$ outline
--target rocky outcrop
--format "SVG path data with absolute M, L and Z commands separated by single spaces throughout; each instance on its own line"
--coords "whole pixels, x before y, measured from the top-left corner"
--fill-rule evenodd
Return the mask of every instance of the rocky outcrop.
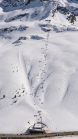
M 4 0 L 0 3 L 0 7 L 2 7 L 5 12 L 8 11 L 10 11 L 21 8 L 21 6 L 25 6 L 29 4 L 32 0 Z

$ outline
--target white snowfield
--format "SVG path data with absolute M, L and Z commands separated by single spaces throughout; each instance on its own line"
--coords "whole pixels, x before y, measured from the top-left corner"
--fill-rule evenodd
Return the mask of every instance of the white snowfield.
M 34 0 L 36 1 L 26 0 L 11 0 L 10 3 L 6 0 L 0 0 L 0 133 L 23 133 L 27 132 L 27 129 L 34 124 L 34 115 L 38 114 L 38 111 L 41 111 L 42 117 L 42 122 L 47 125 L 50 132 L 59 131 L 78 131 L 78 8 L 78 0 L 60 0 L 46 1 Z M 63 139 L 68 139 L 67 137 Z

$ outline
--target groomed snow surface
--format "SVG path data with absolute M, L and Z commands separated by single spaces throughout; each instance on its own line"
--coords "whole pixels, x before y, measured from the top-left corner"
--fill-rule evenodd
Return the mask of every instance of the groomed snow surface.
M 50 132 L 59 131 L 78 131 L 78 23 L 77 10 L 75 18 L 74 17 L 75 13 L 72 12 L 71 7 L 78 8 L 77 0 L 73 0 L 71 3 L 69 0 L 49 1 L 41 1 L 37 0 L 35 1 L 31 1 L 26 5 L 27 1 L 23 0 L 16 1 L 16 6 L 10 5 L 13 3 L 8 3 L 8 1 L 1 0 L 0 6 L 0 133 L 23 133 L 27 132 L 27 129 L 34 124 L 34 115 L 38 114 L 38 111 L 41 111 L 42 117 L 42 122 L 47 125 Z M 57 6 L 66 7 L 70 12 L 65 13 L 64 8 L 57 11 Z M 68 137 L 63 137 L 63 139 L 68 139 Z M 70 16 L 72 19 L 69 20 Z M 73 139 L 75 137 L 70 137 Z

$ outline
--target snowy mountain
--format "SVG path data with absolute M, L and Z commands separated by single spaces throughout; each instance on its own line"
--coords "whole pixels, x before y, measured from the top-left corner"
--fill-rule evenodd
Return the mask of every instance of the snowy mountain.
M 43 123 L 48 126 L 48 129 L 50 129 L 50 132 L 57 131 L 71 131 L 78 130 L 78 0 L 46 0 L 48 1 L 40 0 L 0 0 L 0 133 L 21 133 L 27 132 L 27 129 L 34 124 L 34 115 L 38 114 L 38 111 L 41 111 Z

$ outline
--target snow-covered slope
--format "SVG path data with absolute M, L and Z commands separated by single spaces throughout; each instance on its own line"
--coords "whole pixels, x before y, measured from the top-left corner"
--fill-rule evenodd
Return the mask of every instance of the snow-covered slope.
M 29 0 L 0 0 L 0 133 L 15 133 L 26 132 L 29 127 L 34 124 L 34 115 L 38 114 L 39 109 L 40 110 L 43 118 L 43 123 L 47 125 L 51 132 L 54 131 L 63 131 L 78 130 L 78 69 L 78 0 L 55 0 L 51 1 Z

